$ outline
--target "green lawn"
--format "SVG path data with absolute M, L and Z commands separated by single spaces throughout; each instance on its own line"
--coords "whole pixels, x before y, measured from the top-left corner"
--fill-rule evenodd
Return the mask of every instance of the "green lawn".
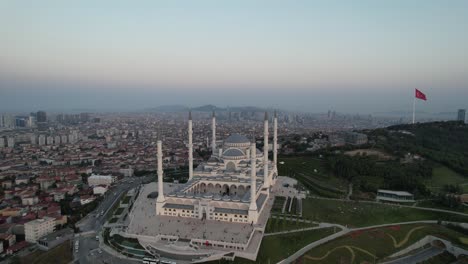
M 367 262 L 374 263 L 374 260 L 381 260 L 390 255 L 410 245 L 428 235 L 434 235 L 451 241 L 456 243 L 462 234 L 442 226 L 438 225 L 429 225 L 405 225 L 353 232 L 310 250 L 306 254 L 296 261 L 296 263 L 305 263 L 309 264 L 318 263 L 363 263 Z
M 333 234 L 334 230 L 333 228 L 324 228 L 320 229 L 281 235 L 264 237 L 262 241 L 256 261 L 252 261 L 240 258 L 236 258 L 233 262 L 227 261 L 219 261 L 205 262 L 212 264 L 226 263 L 233 264 L 243 264 L 266 263 L 276 263 L 284 259 L 310 243 Z
M 144 249 L 138 241 L 138 239 L 133 238 L 129 238 L 123 237 L 117 234 L 116 233 L 113 237 L 112 235 L 112 240 L 121 245 L 138 249 Z
M 424 201 L 422 201 L 417 203 L 417 206 L 431 208 L 435 208 L 440 209 L 453 211 L 460 212 L 468 214 L 468 206 L 465 206 L 461 205 L 461 206 L 456 208 L 452 208 L 440 205 L 432 201 L 428 200 Z
M 131 238 L 126 238 L 116 234 L 110 238 L 110 229 L 106 228 L 103 233 L 103 236 L 105 244 L 108 245 L 121 254 L 127 256 L 139 258 L 149 256 L 149 254 L 145 252 L 144 248 L 140 244 L 137 239 Z
M 291 202 L 292 203 L 289 213 L 294 215 L 297 214 L 297 210 L 298 204 L 297 199 L 298 198 L 294 197 Z
M 131 196 L 125 196 L 121 202 L 123 204 L 128 204 L 131 198 Z
M 271 212 L 274 213 L 282 213 L 282 209 L 285 202 L 286 201 L 286 197 L 280 196 L 275 196 L 273 206 Z
M 269 219 L 266 226 L 265 233 L 272 233 L 290 230 L 293 230 L 306 228 L 318 226 L 315 224 L 302 221 L 300 221 L 304 219 L 290 215 L 281 215 L 283 216 L 278 216 L 274 218 L 272 217 Z
M 433 168 L 432 178 L 426 182 L 427 187 L 433 191 L 436 192 L 440 191 L 444 185 L 448 184 L 455 185 L 461 185 L 461 186 L 465 193 L 468 193 L 468 177 L 464 177 L 456 172 L 447 167 L 443 166 Z
M 297 173 L 301 173 L 307 176 L 310 176 L 316 179 L 324 181 L 324 185 L 331 187 L 340 189 L 346 191 L 347 187 L 347 183 L 343 180 L 334 176 L 327 168 L 325 161 L 318 158 L 310 157 L 280 157 L 278 162 L 284 162 L 284 164 L 279 163 L 278 166 L 279 176 L 287 176 L 290 174 L 291 170 Z
M 350 201 L 342 201 L 308 198 L 303 200 L 303 217 L 314 221 L 323 222 L 337 223 L 354 227 L 359 227 L 382 224 L 408 221 L 427 220 L 444 220 L 460 222 L 468 222 L 468 217 L 461 216 L 447 213 L 435 212 L 411 208 L 395 206 L 384 204 L 369 203 Z
M 125 208 L 120 208 L 116 209 L 116 211 L 114 213 L 114 215 L 121 215 L 124 209 Z
M 337 198 L 343 196 L 347 191 L 347 182 L 344 180 L 334 176 L 327 168 L 326 161 L 312 157 L 279 157 L 278 172 L 280 176 L 288 176 L 296 179 L 314 195 Z

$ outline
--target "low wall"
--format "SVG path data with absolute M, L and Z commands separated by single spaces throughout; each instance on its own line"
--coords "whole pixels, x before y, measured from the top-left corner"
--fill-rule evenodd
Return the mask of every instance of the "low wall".
M 463 249 L 458 247 L 451 242 L 434 236 L 429 235 L 418 241 L 406 248 L 389 256 L 389 258 L 395 258 L 409 253 L 414 250 L 421 248 L 427 244 L 431 244 L 435 241 L 441 241 L 446 246 L 446 250 L 452 254 L 457 257 L 460 255 L 468 255 L 468 250 Z

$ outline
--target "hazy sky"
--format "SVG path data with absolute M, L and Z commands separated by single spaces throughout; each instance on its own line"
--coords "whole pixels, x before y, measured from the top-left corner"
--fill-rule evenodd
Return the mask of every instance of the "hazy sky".
M 221 1 L 49 1 L 5 0 L 0 2 L 0 110 L 116 109 L 136 110 L 166 104 L 183 104 L 194 106 L 202 104 L 233 105 L 254 105 L 298 110 L 325 111 L 329 109 L 352 112 L 411 111 L 414 87 L 428 94 L 429 102 L 418 104 L 418 109 L 428 111 L 451 111 L 468 105 L 468 1 L 414 0 L 370 1 L 255 1 L 251 0 Z

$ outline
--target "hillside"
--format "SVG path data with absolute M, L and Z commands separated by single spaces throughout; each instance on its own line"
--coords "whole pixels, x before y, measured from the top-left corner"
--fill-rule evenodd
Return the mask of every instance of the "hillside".
M 374 130 L 367 133 L 370 139 L 375 141 L 375 147 L 386 151 L 400 157 L 408 153 L 420 154 L 423 157 L 442 164 L 461 174 L 468 175 L 468 125 L 461 122 L 451 121 L 449 122 L 438 122 L 424 123 L 413 125 L 401 125 L 393 126 L 383 129 Z
M 333 198 L 344 197 L 347 191 L 347 183 L 352 183 L 354 191 L 351 199 L 374 199 L 377 189 L 386 189 L 406 191 L 413 193 L 417 199 L 430 199 L 433 207 L 449 208 L 465 212 L 468 207 L 461 206 L 456 195 L 468 192 L 468 126 L 459 122 L 434 122 L 414 125 L 402 125 L 373 130 L 362 131 L 369 136 L 369 144 L 358 146 L 349 145 L 342 147 L 321 150 L 310 155 L 281 157 L 279 161 L 284 163 L 278 165 L 281 175 L 291 176 L 299 180 L 303 186 L 315 195 Z

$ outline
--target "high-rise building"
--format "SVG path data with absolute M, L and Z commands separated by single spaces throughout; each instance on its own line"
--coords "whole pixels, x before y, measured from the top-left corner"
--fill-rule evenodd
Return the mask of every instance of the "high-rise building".
M 37 122 L 42 122 L 40 123 L 47 122 L 47 115 L 45 111 L 38 111 L 36 116 L 37 120 Z
M 68 141 L 67 135 L 61 135 L 61 142 L 62 144 L 66 144 Z
M 457 120 L 460 121 L 465 122 L 466 118 L 466 109 L 459 109 L 458 111 Z
M 26 119 L 26 126 L 28 127 L 32 127 L 33 125 L 33 120 L 32 116 L 28 116 Z
M 17 116 L 15 119 L 15 123 L 16 127 L 29 127 L 28 125 L 29 123 L 28 118 L 30 117 L 24 116 Z
M 33 146 L 34 145 L 38 142 L 37 141 L 36 135 L 32 134 L 31 136 L 30 134 L 30 142 Z
M 0 124 L 1 127 L 11 128 L 15 126 L 15 120 L 12 115 L 8 114 L 2 114 L 4 115 L 0 116 L 1 121 Z
M 61 142 L 61 137 L 57 135 L 57 136 L 54 137 L 54 143 L 55 145 L 59 145 L 61 143 L 60 140 Z
M 56 121 L 60 123 L 63 123 L 64 119 L 64 115 L 62 114 L 58 114 L 56 117 Z
M 38 143 L 41 147 L 42 146 L 46 144 L 46 136 L 44 135 L 39 135 L 38 139 Z
M 14 147 L 15 142 L 15 138 L 11 137 L 7 137 L 6 142 L 7 140 L 7 147 L 12 148 Z
M 81 113 L 80 116 L 80 121 L 83 122 L 88 122 L 89 120 L 89 114 L 87 113 Z

